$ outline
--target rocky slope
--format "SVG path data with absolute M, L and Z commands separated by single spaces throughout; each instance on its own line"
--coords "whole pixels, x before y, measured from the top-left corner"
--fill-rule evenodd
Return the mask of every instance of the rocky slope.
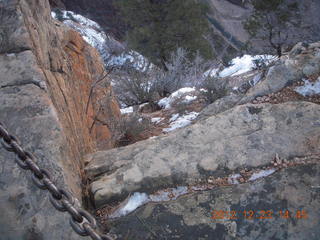
M 0 121 L 4 123 L 12 134 L 17 135 L 23 145 L 37 156 L 39 165 L 49 170 L 52 174 L 54 180 L 72 191 L 81 201 L 84 162 L 83 156 L 94 151 L 99 147 L 108 148 L 113 146 L 111 130 L 107 126 L 108 121 L 117 121 L 120 113 L 117 103 L 114 97 L 100 57 L 97 51 L 86 43 L 78 33 L 66 27 L 61 23 L 51 18 L 51 10 L 48 1 L 23 0 L 0 2 Z M 1 181 L 0 206 L 0 233 L 3 239 L 79 239 L 67 224 L 68 218 L 51 207 L 47 195 L 37 190 L 31 182 L 28 174 L 18 168 L 14 161 L 14 156 L 1 150 L 0 158 L 1 166 L 0 183 Z
M 320 218 L 319 214 L 320 196 L 319 186 L 320 172 L 319 163 L 287 169 L 259 181 L 219 188 L 205 192 L 193 193 L 170 202 L 151 203 L 139 209 L 135 213 L 112 222 L 111 231 L 126 239 L 134 240 L 143 239 L 164 239 L 168 240 L 175 239 L 192 240 L 199 239 L 218 239 L 233 240 L 237 239 L 250 240 L 288 239 L 292 240 L 307 239 L 317 240 L 320 233 L 318 225 Z
M 320 207 L 318 190 L 320 151 L 319 96 L 320 88 L 316 87 L 320 81 L 320 42 L 309 45 L 297 44 L 294 48 L 265 71 L 261 80 L 251 88 L 231 94 L 214 102 L 201 112 L 195 124 L 167 135 L 150 139 L 121 148 L 98 152 L 87 156 L 88 164 L 85 169 L 91 181 L 91 194 L 103 223 L 116 214 L 132 211 L 142 204 L 147 203 L 144 207 L 127 216 L 114 220 L 108 225 L 112 232 L 120 234 L 124 239 L 157 239 L 157 235 L 164 239 L 269 239 L 273 237 L 277 239 L 296 239 L 307 236 L 317 240 L 317 223 L 320 217 L 312 212 Z M 210 219 L 211 211 L 218 210 L 242 212 L 251 210 L 257 212 L 271 210 L 274 215 L 269 221 L 258 216 L 251 221 L 242 216 L 236 219 Z M 236 76 L 232 80 L 239 79 L 239 90 L 243 80 L 251 81 L 255 75 Z M 288 210 L 293 215 L 285 219 L 278 215 L 280 210 Z M 301 210 L 309 213 L 308 218 L 300 218 Z M 126 199 L 119 206 L 112 208 L 119 199 Z M 259 180 L 277 171 L 282 171 L 265 179 Z M 167 192 L 169 197 L 157 196 Z M 307 90 L 307 86 L 318 90 Z M 185 196 L 177 199 L 180 193 Z M 305 84 L 304 91 L 299 88 Z
M 38 164 L 52 173 L 53 178 L 59 185 L 71 190 L 80 200 L 87 186 L 85 181 L 90 180 L 90 195 L 95 206 L 99 207 L 97 214 L 105 227 L 121 239 L 299 239 L 306 238 L 314 240 L 318 238 L 318 230 L 320 199 L 319 191 L 320 91 L 308 91 L 320 84 L 320 43 L 308 44 L 299 44 L 260 75 L 261 79 L 256 85 L 247 83 L 255 80 L 255 72 L 232 78 L 238 89 L 208 106 L 199 116 L 195 124 L 168 134 L 121 148 L 112 149 L 114 133 L 110 127 L 120 120 L 120 111 L 113 95 L 108 76 L 98 52 L 84 41 L 78 33 L 51 17 L 51 11 L 48 0 L 13 0 L 0 3 L 0 121 L 6 125 L 11 133 L 17 135 L 25 148 L 36 155 Z M 0 161 L 0 231 L 1 239 L 59 239 L 74 240 L 79 238 L 68 225 L 68 216 L 58 212 L 51 207 L 47 195 L 39 190 L 31 183 L 29 174 L 19 169 L 14 160 L 14 156 L 1 148 Z M 132 211 L 144 203 L 148 204 L 129 215 L 114 220 L 108 219 L 126 207 L 125 214 Z M 63 7 L 61 0 L 51 0 L 50 4 Z M 213 210 L 227 211 L 222 217 Z M 130 206 L 132 197 L 136 197 L 139 201 Z M 232 211 L 237 211 L 237 218 L 232 217 Z M 80 6 L 87 6 L 87 1 L 82 1 Z M 255 219 L 247 219 L 252 215 L 253 210 Z M 290 211 L 290 216 L 286 217 L 286 210 Z M 115 205 L 125 198 L 123 204 Z

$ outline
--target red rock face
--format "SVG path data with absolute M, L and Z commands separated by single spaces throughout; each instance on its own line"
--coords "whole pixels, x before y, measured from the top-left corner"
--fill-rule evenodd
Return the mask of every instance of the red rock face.
M 86 43 L 78 33 L 66 27 L 61 23 L 51 18 L 51 10 L 48 0 L 23 0 L 19 1 L 0 1 L 0 121 L 5 124 L 10 133 L 17 136 L 25 149 L 33 153 L 39 166 L 49 171 L 54 182 L 60 187 L 70 190 L 81 201 L 83 190 L 83 177 L 84 156 L 89 153 L 95 152 L 99 146 L 105 149 L 113 147 L 113 130 L 108 127 L 112 121 L 117 121 L 120 115 L 118 106 L 114 97 L 107 77 L 91 90 L 94 83 L 106 74 L 102 61 L 97 51 Z M 79 239 L 67 223 L 70 218 L 51 207 L 46 192 L 37 190 L 30 179 L 30 175 L 16 166 L 14 154 L 4 151 L 0 146 L 0 165 L 5 167 L 0 170 L 1 189 L 0 194 L 0 213 L 1 238 L 6 239 L 67 239 L 74 240 Z M 92 124 L 97 116 L 102 119 L 101 123 Z M 59 223 L 59 227 L 54 223 Z
M 111 90 L 110 83 L 107 76 L 100 84 L 92 88 L 95 84 L 101 78 L 106 75 L 103 63 L 97 51 L 84 41 L 79 33 L 67 28 L 63 25 L 50 17 L 50 9 L 48 6 L 44 8 L 47 14 L 42 14 L 36 11 L 36 7 L 28 9 L 35 12 L 25 12 L 27 25 L 38 61 L 45 75 L 51 99 L 58 113 L 61 123 L 64 127 L 70 140 L 71 151 L 75 153 L 77 159 L 99 147 L 104 149 L 113 147 L 110 129 L 103 123 L 110 119 L 117 119 L 120 115 L 118 106 Z M 100 111 L 100 105 L 110 105 L 109 109 L 104 111 Z M 97 116 L 104 121 L 94 122 L 94 120 Z M 109 97 L 100 102 L 105 95 Z
M 7 35 L 8 41 L 4 41 L 1 47 L 0 52 L 14 52 L 18 54 L 25 51 L 31 51 L 36 63 L 27 68 L 34 70 L 45 83 L 47 97 L 51 100 L 47 103 L 54 107 L 62 133 L 65 137 L 66 143 L 61 146 L 64 158 L 69 159 L 63 161 L 68 167 L 72 166 L 70 171 L 80 172 L 84 165 L 83 158 L 86 154 L 94 152 L 99 148 L 104 149 L 112 148 L 114 143 L 112 138 L 113 134 L 112 129 L 109 129 L 113 121 L 118 121 L 120 113 L 116 100 L 113 96 L 109 78 L 106 74 L 102 60 L 97 51 L 83 40 L 79 33 L 66 27 L 61 23 L 51 18 L 50 7 L 47 1 L 31 0 L 7 6 L 2 19 L 3 27 Z M 21 64 L 28 65 L 31 60 L 25 60 Z M 14 14 L 20 16 L 18 21 L 14 17 L 9 17 Z M 21 66 L 14 66 L 19 70 Z M 17 32 L 22 33 L 17 36 Z M 99 81 L 103 77 L 103 81 Z

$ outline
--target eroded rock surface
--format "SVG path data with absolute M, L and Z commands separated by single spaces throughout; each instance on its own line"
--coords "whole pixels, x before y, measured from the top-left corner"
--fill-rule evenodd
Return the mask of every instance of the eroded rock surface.
M 92 180 L 91 189 L 96 205 L 100 206 L 117 197 L 125 196 L 129 193 L 137 191 L 144 191 L 148 192 L 176 184 L 190 184 L 208 175 L 218 176 L 242 167 L 256 167 L 268 164 L 274 158 L 277 153 L 284 158 L 303 155 L 307 153 L 317 153 L 320 136 L 320 124 L 319 120 L 320 106 L 316 104 L 304 102 L 290 102 L 276 105 L 269 104 L 248 105 L 241 105 L 186 128 L 163 137 L 159 137 L 141 142 L 122 148 L 98 152 L 90 156 L 91 162 L 86 168 L 86 172 Z
M 298 240 L 303 239 L 317 240 L 320 233 L 319 225 L 320 219 L 319 211 L 320 207 L 320 164 L 313 164 L 286 169 L 266 178 L 252 182 L 194 194 L 182 197 L 175 201 L 164 203 L 150 203 L 128 216 L 117 220 L 112 223 L 111 231 L 118 234 L 124 239 L 136 240 L 141 239 L 149 240 L 154 239 L 166 240 L 177 239 L 189 240 L 218 239 L 230 240 L 234 239 L 250 240 L 255 239 L 259 240 L 282 239 Z M 226 212 L 222 219 L 217 219 L 218 215 L 213 214 L 213 210 Z M 250 211 L 254 211 L 253 219 L 249 219 Z M 285 218 L 286 211 L 290 212 L 289 218 Z M 230 212 L 236 210 L 236 214 Z M 229 218 L 234 215 L 234 219 Z
M 226 82 L 227 80 L 240 89 L 242 85 L 249 85 L 249 89 L 244 93 L 231 94 L 224 97 L 207 106 L 199 115 L 196 119 L 203 120 L 209 117 L 230 109 L 236 105 L 249 103 L 256 98 L 259 97 L 275 93 L 286 87 L 311 76 L 319 75 L 320 71 L 320 42 L 316 42 L 305 46 L 301 43 L 298 43 L 292 50 L 277 61 L 263 73 L 263 72 L 253 74 L 249 72 L 235 77 L 226 78 Z M 259 74 L 263 75 L 259 83 L 251 87 L 250 82 Z M 247 81 L 243 83 L 243 77 Z
M 53 180 L 59 185 L 69 189 L 81 200 L 82 194 L 83 156 L 96 150 L 98 140 L 104 148 L 112 147 L 111 133 L 107 126 L 94 119 L 98 118 L 103 122 L 112 116 L 116 120 L 119 115 L 119 110 L 111 91 L 110 85 L 107 80 L 95 87 L 88 105 L 91 85 L 105 75 L 104 65 L 97 51 L 87 44 L 79 34 L 52 19 L 50 7 L 47 0 L 12 0 L 8 1 L 0 1 L 0 121 L 5 124 L 10 132 L 18 137 L 25 149 L 35 154 L 39 165 L 51 172 Z M 14 160 L 14 155 L 1 148 L 0 159 L 0 238 L 6 240 L 39 239 L 60 239 L 73 240 L 79 238 L 68 225 L 69 217 L 56 211 L 50 204 L 47 194 L 37 189 L 33 184 L 28 173 L 17 166 Z M 100 103 L 111 108 L 100 109 Z M 106 93 L 109 97 L 104 99 Z

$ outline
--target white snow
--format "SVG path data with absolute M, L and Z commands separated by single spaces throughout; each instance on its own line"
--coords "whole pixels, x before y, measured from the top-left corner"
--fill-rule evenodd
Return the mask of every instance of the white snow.
M 190 125 L 195 118 L 200 114 L 196 112 L 191 112 L 187 114 L 177 118 L 173 121 L 171 123 L 169 128 L 165 128 L 164 127 L 163 132 L 167 133 L 183 127 Z
M 239 184 L 238 178 L 242 177 L 241 176 L 240 174 L 235 174 L 230 176 L 229 175 L 228 182 L 230 184 Z
M 133 111 L 133 107 L 131 106 L 132 107 L 128 107 L 126 108 L 120 109 L 121 114 L 126 114 L 134 112 Z
M 168 97 L 161 99 L 158 103 L 160 107 L 167 109 L 171 108 L 171 104 L 176 100 L 182 96 L 184 94 L 189 93 L 195 91 L 195 88 L 187 87 L 183 88 L 182 88 L 173 93 Z
M 102 29 L 99 24 L 81 15 L 75 13 L 71 11 L 61 11 L 62 15 L 62 20 L 64 24 L 80 33 L 85 41 L 97 49 L 104 60 L 107 66 L 121 66 L 129 62 L 134 67 L 139 70 L 144 71 L 149 62 L 146 58 L 137 52 L 134 51 L 124 52 L 119 55 L 114 55 L 113 50 L 111 46 L 124 50 L 124 46 L 119 42 L 112 37 L 106 34 Z M 58 18 L 58 14 L 54 12 L 50 12 L 52 17 L 59 20 Z
M 159 191 L 156 193 L 149 196 L 150 201 L 155 202 L 168 201 L 177 199 L 180 196 L 188 193 L 188 188 L 184 186 L 180 186 L 176 188 L 172 188 L 165 190 Z
M 116 218 L 119 217 L 124 216 L 137 209 L 137 208 L 150 201 L 148 195 L 145 193 L 143 193 L 135 192 L 129 199 L 125 206 L 119 209 L 113 213 L 108 217 L 112 218 Z
M 81 15 L 75 13 L 71 11 L 61 11 L 62 15 L 62 20 L 64 24 L 77 31 L 82 35 L 83 39 L 91 45 L 99 50 L 99 51 L 101 55 L 106 54 L 106 39 L 108 38 L 99 25 L 95 22 Z M 58 17 L 57 13 L 53 12 L 51 12 L 51 16 L 59 20 Z
M 214 77 L 215 77 L 219 71 L 219 68 L 214 68 L 210 69 L 204 73 L 204 77 L 209 77 L 207 76 Z
M 148 102 L 146 103 L 144 103 L 139 105 L 139 109 L 141 109 L 145 106 L 149 104 Z
M 272 174 L 277 170 L 274 169 L 270 169 L 266 170 L 262 170 L 258 172 L 252 174 L 252 175 L 249 179 L 249 181 L 253 181 L 258 179 L 264 177 L 268 176 Z
M 226 68 L 219 73 L 218 74 L 219 77 L 235 76 L 249 71 L 253 69 L 254 67 L 254 60 L 262 59 L 268 63 L 270 63 L 278 58 L 274 57 L 276 56 L 268 55 L 258 55 L 254 56 L 248 55 L 243 55 L 245 56 L 234 58 L 231 62 L 231 66 Z
M 178 119 L 179 115 L 178 113 L 174 114 L 173 114 L 170 119 L 169 122 L 172 122 Z
M 126 204 L 122 207 L 118 209 L 109 216 L 111 218 L 116 218 L 124 216 L 132 212 L 138 208 L 139 207 L 149 202 L 158 202 L 174 200 L 176 199 L 180 196 L 188 193 L 188 187 L 184 186 L 180 186 L 176 188 L 165 189 L 167 190 L 161 190 L 155 193 L 148 196 L 146 193 L 142 193 L 136 192 L 131 196 Z
M 319 77 L 316 82 L 313 83 L 308 80 L 304 79 L 303 78 L 304 84 L 304 86 L 297 87 L 296 86 L 295 91 L 301 95 L 305 96 L 310 96 L 318 94 L 320 94 L 320 77 Z
M 158 117 L 154 117 L 156 118 L 152 118 L 151 121 L 153 123 L 157 124 L 161 122 L 164 118 Z
M 209 91 L 203 88 L 201 88 L 200 91 L 201 92 L 207 93 Z
M 183 103 L 189 103 L 197 99 L 197 96 L 193 96 L 187 95 L 185 98 L 185 100 L 183 100 Z

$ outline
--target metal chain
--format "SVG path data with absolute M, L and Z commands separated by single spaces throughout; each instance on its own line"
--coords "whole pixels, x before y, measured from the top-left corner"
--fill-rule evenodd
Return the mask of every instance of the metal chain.
M 48 171 L 40 168 L 35 161 L 35 157 L 31 153 L 26 151 L 21 147 L 20 143 L 17 138 L 9 134 L 2 123 L 0 121 L 0 138 L 2 146 L 8 151 L 17 154 L 16 162 L 21 168 L 25 170 L 29 170 L 33 173 L 32 178 L 33 182 L 39 189 L 46 190 L 50 192 L 49 198 L 54 208 L 61 212 L 68 212 L 71 216 L 70 220 L 70 224 L 73 229 L 78 235 L 83 236 L 90 236 L 94 240 L 114 240 L 111 237 L 104 235 L 99 234 L 96 230 L 97 228 L 97 224 L 95 218 L 88 212 L 80 208 L 80 209 L 75 206 L 75 198 L 67 191 L 56 186 L 51 177 Z

